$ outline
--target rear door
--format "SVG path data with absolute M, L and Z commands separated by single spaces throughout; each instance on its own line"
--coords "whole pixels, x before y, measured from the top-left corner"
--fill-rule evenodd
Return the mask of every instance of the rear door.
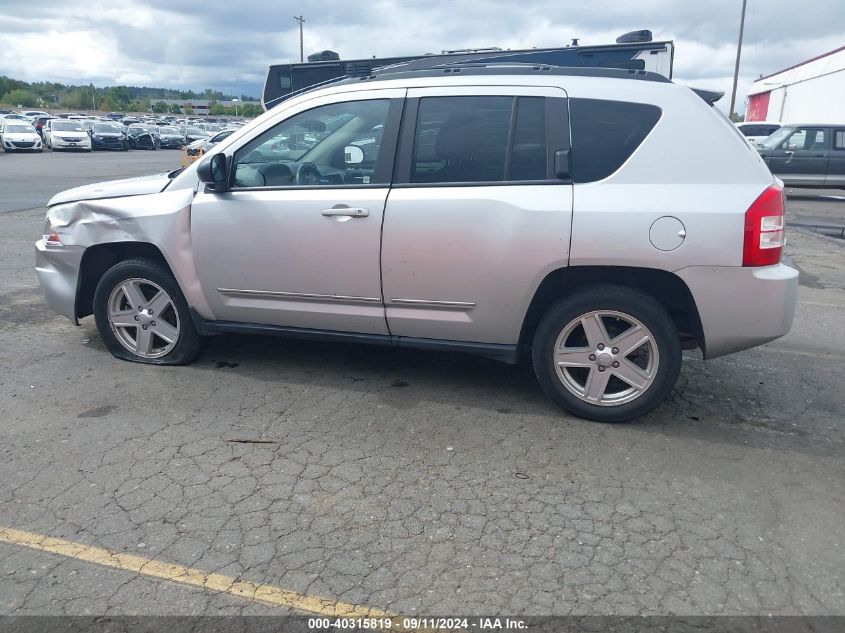
M 399 154 L 386 207 L 382 241 L 382 288 L 390 334 L 406 337 L 515 345 L 530 298 L 546 273 L 568 263 L 572 206 L 572 185 L 555 177 L 554 152 L 570 148 L 566 92 L 555 87 L 459 87 L 410 89 L 403 116 Z
M 774 150 L 766 152 L 767 160 L 770 166 L 771 171 L 789 185 L 824 185 L 827 168 L 827 155 L 829 144 L 829 130 L 821 127 L 799 127 Z
M 828 166 L 825 182 L 825 186 L 845 187 L 845 127 L 841 128 L 835 128 L 831 131 L 832 141 L 832 148 L 829 155 Z

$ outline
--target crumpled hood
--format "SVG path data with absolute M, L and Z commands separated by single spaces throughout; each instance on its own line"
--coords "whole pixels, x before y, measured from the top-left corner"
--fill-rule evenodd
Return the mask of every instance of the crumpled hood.
M 96 183 L 66 190 L 55 195 L 50 200 L 47 206 L 76 201 L 142 195 L 157 193 L 163 190 L 170 183 L 167 173 L 117 180 Z

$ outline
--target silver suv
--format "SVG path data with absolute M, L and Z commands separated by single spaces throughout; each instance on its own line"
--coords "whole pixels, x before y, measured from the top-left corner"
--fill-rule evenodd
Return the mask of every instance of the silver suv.
M 50 200 L 43 238 L 37 242 L 37 272 L 51 306 L 75 322 L 92 313 L 106 346 L 120 359 L 157 364 L 186 364 L 197 358 L 204 337 L 221 332 L 246 332 L 474 353 L 513 363 L 526 353 L 547 396 L 570 412 L 594 420 L 623 421 L 645 414 L 666 398 L 678 378 L 682 348 L 699 347 L 707 359 L 759 345 L 789 332 L 796 300 L 798 271 L 780 262 L 784 237 L 784 200 L 781 185 L 733 125 L 694 91 L 643 71 L 490 66 L 424 70 L 344 80 L 297 95 L 232 134 L 191 167 L 166 175 L 98 184 L 62 192 Z M 692 121 L 698 132 L 694 150 L 684 141 Z

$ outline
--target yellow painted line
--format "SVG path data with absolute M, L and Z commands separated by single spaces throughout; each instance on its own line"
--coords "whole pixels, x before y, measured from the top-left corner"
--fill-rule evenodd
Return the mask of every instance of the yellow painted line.
M 232 577 L 125 553 L 118 552 L 57 538 L 0 526 L 0 542 L 16 545 L 151 577 L 228 594 L 267 605 L 288 608 L 326 616 L 388 618 L 394 617 L 379 609 L 336 601 L 332 599 L 317 597 L 270 585 L 237 579 Z

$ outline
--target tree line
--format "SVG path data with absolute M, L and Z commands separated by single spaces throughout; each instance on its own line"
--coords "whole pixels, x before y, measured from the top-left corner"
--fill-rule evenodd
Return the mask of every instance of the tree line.
M 236 98 L 242 100 L 254 100 L 248 95 L 228 95 L 214 89 L 207 89 L 202 92 L 161 88 L 129 86 L 96 87 L 92 84 L 85 85 L 68 85 L 56 82 L 27 82 L 0 75 L 0 102 L 14 107 L 19 106 L 30 108 L 43 107 L 91 110 L 145 112 L 150 110 L 150 100 L 161 99 L 204 99 L 212 101 L 229 100 Z M 250 103 L 238 108 L 238 114 L 250 115 Z

